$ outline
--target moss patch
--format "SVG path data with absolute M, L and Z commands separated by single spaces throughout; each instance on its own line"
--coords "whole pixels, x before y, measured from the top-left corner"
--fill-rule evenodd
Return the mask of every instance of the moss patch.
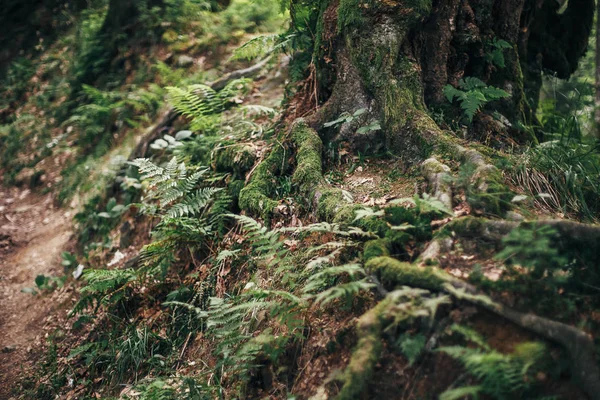
M 238 144 L 230 144 L 215 149 L 213 157 L 213 166 L 216 171 L 221 172 L 232 172 L 236 178 L 243 179 L 246 173 L 251 170 L 256 160 L 256 152 L 255 148 L 247 144 L 242 143 Z
M 412 264 L 384 256 L 371 259 L 365 265 L 366 270 L 377 275 L 382 283 L 387 287 L 408 286 L 437 291 L 442 291 L 444 283 L 448 282 L 453 279 L 443 272 L 435 269 L 416 266 Z
M 271 150 L 270 154 L 264 161 L 260 163 L 251 179 L 249 184 L 240 191 L 239 198 L 239 207 L 243 210 L 247 210 L 256 215 L 260 216 L 266 221 L 270 219 L 275 208 L 279 203 L 272 199 L 275 189 L 277 181 L 276 176 L 284 172 L 286 168 L 285 150 L 282 146 L 278 146 Z

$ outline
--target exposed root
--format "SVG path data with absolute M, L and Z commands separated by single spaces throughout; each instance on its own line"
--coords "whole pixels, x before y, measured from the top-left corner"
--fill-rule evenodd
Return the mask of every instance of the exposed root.
M 343 191 L 328 184 L 323 177 L 322 166 L 322 142 L 315 130 L 309 127 L 303 119 L 298 119 L 292 125 L 289 136 L 291 143 L 295 148 L 296 158 L 296 167 L 292 176 L 293 183 L 298 187 L 299 191 L 310 199 L 316 215 L 320 220 L 331 221 L 351 221 L 354 215 L 354 211 L 357 206 L 344 196 Z M 272 199 L 276 182 L 276 177 L 286 172 L 286 166 L 287 158 L 284 150 L 287 146 L 288 142 L 271 150 L 269 156 L 258 165 L 247 186 L 240 192 L 239 203 L 241 209 L 247 210 L 262 217 L 268 221 L 278 203 Z
M 297 148 L 297 166 L 292 178 L 294 183 L 298 185 L 300 191 L 312 199 L 313 207 L 319 219 L 329 221 L 351 221 L 354 215 L 355 205 L 345 197 L 341 189 L 334 188 L 325 181 L 322 171 L 322 142 L 317 132 L 309 127 L 303 119 L 298 119 L 291 128 L 291 138 Z
M 474 287 L 439 270 L 428 268 L 422 268 L 387 257 L 378 257 L 369 261 L 365 266 L 368 271 L 376 273 L 387 288 L 392 288 L 406 285 L 436 291 L 444 291 L 461 300 L 473 303 L 509 320 L 519 326 L 537 334 L 545 339 L 561 345 L 567 352 L 571 361 L 571 371 L 573 376 L 590 398 L 595 398 L 600 391 L 600 371 L 595 359 L 595 347 L 592 338 L 583 331 L 568 325 L 529 313 L 521 313 L 492 300 Z M 560 221 L 564 229 L 580 232 L 586 231 L 600 236 L 600 228 L 585 227 L 575 223 L 562 224 L 566 221 Z
M 281 145 L 276 145 L 269 153 L 268 157 L 259 163 L 255 170 L 249 183 L 240 191 L 239 198 L 239 205 L 241 209 L 249 211 L 254 214 L 260 216 L 266 221 L 270 220 L 278 202 L 272 198 L 277 182 L 277 176 L 285 172 L 287 162 L 285 148 Z
M 244 179 L 246 173 L 251 170 L 255 163 L 257 158 L 257 148 L 247 143 L 238 143 L 224 146 L 220 146 L 214 149 L 212 156 L 212 165 L 215 170 L 221 172 L 230 172 L 234 174 L 235 178 L 240 179 Z
M 269 56 L 260 61 L 256 64 L 250 67 L 234 71 L 226 74 L 217 80 L 209 84 L 211 88 L 218 91 L 224 88 L 229 83 L 234 80 L 238 79 L 251 77 L 257 75 L 267 64 L 271 58 L 271 56 Z
M 449 167 L 443 164 L 434 158 L 429 158 L 422 163 L 422 172 L 428 181 L 433 196 L 442 202 L 448 209 L 452 209 L 452 193 L 450 169 Z
M 366 388 L 371 379 L 375 367 L 380 358 L 382 347 L 382 340 L 381 336 L 384 328 L 384 316 L 387 310 L 393 303 L 389 295 L 371 309 L 361 316 L 358 320 L 356 330 L 359 339 L 351 358 L 350 362 L 344 372 L 343 379 L 343 386 L 336 398 L 339 400 L 353 400 L 359 398 Z
M 496 220 L 491 220 L 469 216 L 452 221 L 444 227 L 441 233 L 442 236 L 454 236 L 460 239 L 471 239 L 484 240 L 497 247 L 501 244 L 502 238 L 513 230 L 520 227 L 539 227 L 546 226 L 554 228 L 557 232 L 558 238 L 555 245 L 565 252 L 578 253 L 578 259 L 592 265 L 600 259 L 600 226 L 565 220 L 518 221 Z

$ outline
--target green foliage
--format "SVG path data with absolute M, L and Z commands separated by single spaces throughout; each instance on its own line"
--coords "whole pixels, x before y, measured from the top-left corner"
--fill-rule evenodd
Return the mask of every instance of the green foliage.
M 63 126 L 76 126 L 79 130 L 78 143 L 84 154 L 91 151 L 96 158 L 108 152 L 113 138 L 113 132 L 117 126 L 124 124 L 134 128 L 139 126 L 140 122 L 145 120 L 149 114 L 153 114 L 161 104 L 162 92 L 159 87 L 153 86 L 148 90 L 132 90 L 128 92 L 114 91 L 102 91 L 89 85 L 83 85 L 81 98 L 78 106 L 73 112 L 70 118 L 63 122 Z
M 485 44 L 485 60 L 489 63 L 494 65 L 500 68 L 505 68 L 504 50 L 511 49 L 514 47 L 511 44 L 501 39 L 495 37 L 490 41 Z
M 453 346 L 443 347 L 438 350 L 461 362 L 467 371 L 480 382 L 478 386 L 471 386 L 448 390 L 441 395 L 440 399 L 449 400 L 462 398 L 467 394 L 476 396 L 480 394 L 489 396 L 494 399 L 531 398 L 536 392 L 536 375 L 543 367 L 543 360 L 547 350 L 541 343 L 523 343 L 516 346 L 515 351 L 511 354 L 503 354 L 488 348 L 470 348 L 459 346 Z
M 2 80 L 2 96 L 0 100 L 0 111 L 9 108 L 13 103 L 18 101 L 27 92 L 30 78 L 32 77 L 35 72 L 34 65 L 31 60 L 23 57 L 19 57 L 13 61 L 8 68 Z
M 229 204 L 229 198 L 223 194 L 222 189 L 210 185 L 208 172 L 206 168 L 189 171 L 184 163 L 178 163 L 175 156 L 163 168 L 146 159 L 136 159 L 131 164 L 138 167 L 142 180 L 147 187 L 140 209 L 142 213 L 161 219 L 153 232 L 153 242 L 143 248 L 141 255 L 142 260 L 148 265 L 159 267 L 164 276 L 168 267 L 175 259 L 175 255 L 178 249 L 186 248 L 190 251 L 197 250 L 206 244 L 206 238 L 218 235 L 223 227 L 222 218 Z
M 398 338 L 396 344 L 408 360 L 410 365 L 414 364 L 423 351 L 425 347 L 427 339 L 424 335 L 419 333 L 415 335 L 405 333 Z
M 232 99 L 243 94 L 247 91 L 248 83 L 248 79 L 239 79 L 231 82 L 224 88 L 218 92 L 206 85 L 196 84 L 188 87 L 184 89 L 175 87 L 167 87 L 166 89 L 169 96 L 169 101 L 176 110 L 183 115 L 191 119 L 191 130 L 211 133 L 219 125 L 222 113 L 228 105 L 232 105 Z
M 130 396 L 125 394 L 125 399 L 154 400 L 209 400 L 212 398 L 205 388 L 200 385 L 192 378 L 169 377 L 168 379 L 160 378 L 145 380 L 135 385 L 134 390 L 135 395 Z
M 86 248 L 94 248 L 109 244 L 109 234 L 116 225 L 120 217 L 128 208 L 124 205 L 117 204 L 116 198 L 110 198 L 102 210 L 102 200 L 100 196 L 96 196 L 84 205 L 83 210 L 75 215 L 74 220 L 77 224 L 77 230 L 78 242 L 85 245 Z
M 347 265 L 335 266 L 324 268 L 315 273 L 310 275 L 307 279 L 303 290 L 306 299 L 314 299 L 315 304 L 325 305 L 337 299 L 343 299 L 346 306 L 351 306 L 353 300 L 360 292 L 369 290 L 376 285 L 371 283 L 369 278 L 365 278 L 358 280 L 354 280 L 356 275 L 365 277 L 366 273 L 360 264 L 348 264 Z M 351 278 L 350 282 L 343 283 L 339 283 L 324 290 L 323 289 L 329 286 L 333 279 L 342 275 L 346 275 Z M 316 294 L 311 293 L 316 292 Z
M 477 78 L 473 77 L 467 77 L 460 80 L 457 88 L 447 84 L 444 88 L 444 94 L 449 102 L 456 100 L 459 102 L 462 110 L 469 123 L 471 123 L 476 113 L 486 104 L 491 101 L 505 98 L 510 96 L 506 91 L 492 86 L 487 86 L 484 82 Z
M 458 175 L 454 181 L 455 186 L 463 190 L 467 201 L 476 213 L 497 217 L 501 217 L 514 206 L 513 201 L 515 198 L 514 193 L 509 189 L 501 172 L 495 169 L 480 169 L 476 164 L 470 163 L 463 163 L 460 168 Z
M 513 179 L 535 197 L 536 205 L 550 210 L 568 215 L 570 214 L 589 221 L 597 221 L 600 210 L 600 154 L 597 144 L 591 142 L 581 141 L 568 135 L 530 148 L 525 151 L 513 175 Z
M 291 46 L 294 35 L 274 34 L 269 35 L 262 35 L 254 38 L 245 43 L 241 46 L 235 49 L 232 56 L 232 60 L 249 60 L 280 52 L 285 50 Z
M 547 274 L 551 278 L 555 273 L 565 269 L 569 263 L 569 259 L 559 251 L 557 247 L 553 244 L 557 238 L 558 232 L 550 226 L 537 226 L 533 225 L 531 226 L 520 227 L 511 231 L 502 241 L 504 249 L 495 256 L 496 259 L 505 261 L 511 264 L 516 264 L 531 269 L 532 276 L 538 279 L 542 278 Z

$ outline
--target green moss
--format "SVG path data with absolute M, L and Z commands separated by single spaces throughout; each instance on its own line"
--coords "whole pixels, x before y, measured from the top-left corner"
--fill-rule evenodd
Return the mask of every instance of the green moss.
M 267 158 L 259 164 L 248 185 L 241 190 L 239 196 L 239 207 L 261 217 L 266 220 L 269 220 L 278 202 L 272 199 L 277 181 L 276 176 L 284 172 L 286 168 L 285 150 L 282 146 L 278 146 L 271 150 Z
M 432 216 L 427 213 L 423 213 L 419 208 L 409 208 L 397 206 L 387 207 L 385 211 L 385 220 L 392 225 L 399 226 L 405 224 L 411 225 L 414 227 L 407 230 L 417 241 L 426 241 L 430 239 L 432 235 L 432 230 L 431 226 Z
M 386 256 L 370 259 L 365 266 L 366 270 L 371 273 L 375 273 L 383 284 L 387 287 L 408 286 L 438 291 L 441 291 L 443 284 L 453 279 L 441 271 L 435 269 L 416 266 L 409 263 L 400 261 Z
M 366 19 L 363 13 L 365 9 L 373 5 L 373 0 L 341 0 L 338 7 L 338 32 L 342 32 L 344 28 L 353 27 L 359 27 L 365 24 Z
M 239 196 L 241 191 L 244 187 L 245 183 L 243 180 L 232 180 L 228 185 L 227 187 L 229 195 L 235 200 L 239 199 Z
M 366 262 L 374 258 L 384 256 L 390 256 L 389 245 L 390 245 L 389 240 L 385 239 L 375 239 L 377 240 L 372 240 L 365 243 L 363 251 L 363 261 Z
M 387 298 L 380 302 L 373 308 L 360 317 L 357 324 L 357 330 L 358 342 L 354 350 L 349 363 L 344 373 L 343 379 L 344 383 L 336 399 L 341 400 L 353 400 L 361 398 L 361 394 L 365 391 L 371 379 L 375 367 L 381 356 L 382 344 L 382 335 L 386 311 L 392 304 L 391 299 Z
M 377 217 L 367 217 L 369 218 L 364 218 L 357 221 L 356 225 L 365 231 L 374 233 L 383 238 L 390 229 L 389 225 L 384 219 Z
M 352 63 L 357 69 L 366 87 L 375 97 L 381 109 L 383 126 L 386 139 L 386 146 L 392 153 L 401 155 L 410 162 L 416 162 L 428 157 L 432 150 L 432 143 L 440 129 L 427 114 L 423 102 L 423 89 L 418 65 L 400 52 L 407 33 L 415 23 L 428 13 L 431 5 L 430 1 L 415 0 L 407 2 L 385 2 L 377 6 L 398 10 L 389 12 L 389 21 L 372 23 L 370 34 L 365 34 L 364 29 L 346 33 L 347 45 L 350 50 Z M 353 21 L 357 18 L 345 17 Z
M 479 168 L 471 179 L 469 186 L 465 190 L 468 203 L 475 209 L 485 214 L 496 216 L 504 216 L 506 212 L 512 209 L 513 205 L 511 201 L 514 195 L 504 182 L 502 175 L 498 169 L 490 166 L 490 168 Z
M 454 232 L 458 236 L 465 236 L 469 237 L 471 232 L 479 232 L 485 225 L 486 219 L 480 218 L 473 216 L 464 216 L 466 217 L 459 218 L 452 220 L 449 224 L 445 225 L 439 233 L 439 235 L 448 236 L 452 236 Z
M 341 189 L 329 187 L 319 189 L 320 196 L 318 200 L 317 210 L 317 216 L 323 220 L 344 223 L 350 223 L 354 220 L 356 210 L 362 208 L 361 206 L 353 203 L 350 203 L 345 199 Z
M 225 144 L 227 145 L 215 149 L 213 157 L 213 166 L 216 171 L 221 172 L 233 172 L 236 178 L 244 178 L 245 174 L 252 169 L 256 160 L 256 151 L 253 147 L 246 144 Z
M 304 121 L 298 120 L 292 129 L 292 139 L 297 147 L 296 158 L 297 164 L 296 169 L 292 177 L 293 182 L 304 192 L 309 192 L 324 182 L 322 171 L 322 141 L 316 132 L 312 129 L 308 127 Z
M 395 230 L 390 229 L 386 234 L 385 238 L 390 242 L 389 246 L 393 254 L 406 254 L 406 247 L 408 244 L 414 237 L 413 235 L 405 231 L 401 231 Z

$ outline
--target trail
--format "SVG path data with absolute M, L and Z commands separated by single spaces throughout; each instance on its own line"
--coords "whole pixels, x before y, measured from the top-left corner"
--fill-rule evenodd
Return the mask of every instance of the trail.
M 17 383 L 42 355 L 35 351 L 48 332 L 43 328 L 49 324 L 60 303 L 54 299 L 58 293 L 42 293 L 35 295 L 22 292 L 22 289 L 34 287 L 36 275 L 62 276 L 61 254 L 70 237 L 71 218 L 68 213 L 53 206 L 50 195 L 43 196 L 32 193 L 28 190 L 0 187 L 0 399 L 9 399 L 17 394 Z

